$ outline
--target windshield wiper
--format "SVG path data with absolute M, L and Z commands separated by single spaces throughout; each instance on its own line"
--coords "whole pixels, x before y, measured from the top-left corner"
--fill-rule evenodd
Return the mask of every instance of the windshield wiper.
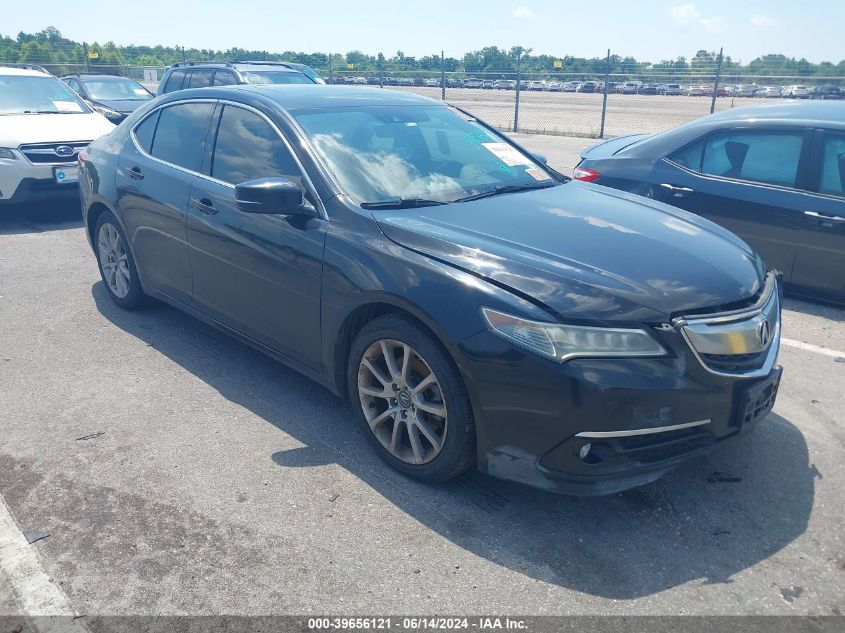
M 415 208 L 447 204 L 442 201 L 419 198 L 411 198 L 399 197 L 380 201 L 364 202 L 359 205 L 366 209 L 396 209 Z
M 547 184 L 538 184 L 510 185 L 501 185 L 494 188 L 454 200 L 454 202 L 465 202 L 494 196 L 509 193 L 513 193 L 538 189 L 543 189 L 555 186 L 561 183 L 554 182 Z
M 82 111 L 76 112 L 65 111 L 49 110 L 24 110 L 19 114 L 75 114 L 82 113 Z

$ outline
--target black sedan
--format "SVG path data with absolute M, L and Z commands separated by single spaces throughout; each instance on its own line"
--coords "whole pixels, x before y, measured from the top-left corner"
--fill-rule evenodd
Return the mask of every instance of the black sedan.
M 820 101 L 744 107 L 722 112 L 654 136 L 630 136 L 613 139 L 587 149 L 575 171 L 575 178 L 651 197 L 710 219 L 733 231 L 759 253 L 767 264 L 783 274 L 787 290 L 797 295 L 845 304 L 845 103 Z
M 104 116 L 113 123 L 118 124 L 142 104 L 153 99 L 154 95 L 137 81 L 125 77 L 103 74 L 83 74 L 66 75 L 61 79 L 83 98 L 96 111 Z
M 707 221 L 646 199 L 568 180 L 467 112 L 417 95 L 366 88 L 310 86 L 242 86 L 177 91 L 139 109 L 112 133 L 92 143 L 79 159 L 82 214 L 106 290 L 117 305 L 133 310 L 155 296 L 290 365 L 348 399 L 365 435 L 381 458 L 407 475 L 429 482 L 443 481 L 475 466 L 490 474 L 555 490 L 586 494 L 606 493 L 652 481 L 677 464 L 753 427 L 772 408 L 779 380 L 780 307 L 776 278 L 737 237 Z

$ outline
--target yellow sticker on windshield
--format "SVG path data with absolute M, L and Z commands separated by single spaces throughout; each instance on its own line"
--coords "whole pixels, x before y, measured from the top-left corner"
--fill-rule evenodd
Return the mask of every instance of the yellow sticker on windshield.
M 532 161 L 525 156 L 516 149 L 506 143 L 482 143 L 482 146 L 492 153 L 504 163 L 509 166 L 524 165 L 531 165 Z

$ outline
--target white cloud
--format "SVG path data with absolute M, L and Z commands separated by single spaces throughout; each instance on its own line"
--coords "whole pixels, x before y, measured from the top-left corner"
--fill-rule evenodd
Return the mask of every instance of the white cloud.
M 513 17 L 520 18 L 531 18 L 535 17 L 536 13 L 532 10 L 524 5 L 521 5 L 516 7 L 512 13 Z
M 756 14 L 750 19 L 750 23 L 755 27 L 762 28 L 774 28 L 779 26 L 779 21 L 769 16 L 761 14 Z
M 698 25 L 708 31 L 715 32 L 722 32 L 726 30 L 727 25 L 723 19 L 717 16 L 711 17 L 706 17 L 699 12 L 693 2 L 689 2 L 681 5 L 676 5 L 671 8 L 671 17 L 675 24 L 681 26 Z

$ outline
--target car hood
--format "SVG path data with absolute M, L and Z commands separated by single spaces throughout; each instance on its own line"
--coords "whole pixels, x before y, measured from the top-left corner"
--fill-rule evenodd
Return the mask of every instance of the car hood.
M 538 304 L 561 318 L 608 322 L 663 322 L 675 315 L 747 300 L 760 290 L 765 274 L 758 257 L 737 237 L 713 223 L 672 207 L 600 186 L 571 182 L 552 188 L 493 197 L 470 202 L 405 210 L 379 211 L 372 213 L 385 235 L 394 242 L 484 278 Z
M 128 114 L 148 102 L 148 100 L 105 100 L 99 99 L 97 100 L 92 100 L 92 103 L 103 106 L 124 114 Z
M 38 114 L 4 115 L 0 116 L 0 147 L 10 147 L 15 148 L 22 144 L 37 143 L 89 141 L 96 139 L 114 129 L 114 125 L 97 112 L 88 114 Z

